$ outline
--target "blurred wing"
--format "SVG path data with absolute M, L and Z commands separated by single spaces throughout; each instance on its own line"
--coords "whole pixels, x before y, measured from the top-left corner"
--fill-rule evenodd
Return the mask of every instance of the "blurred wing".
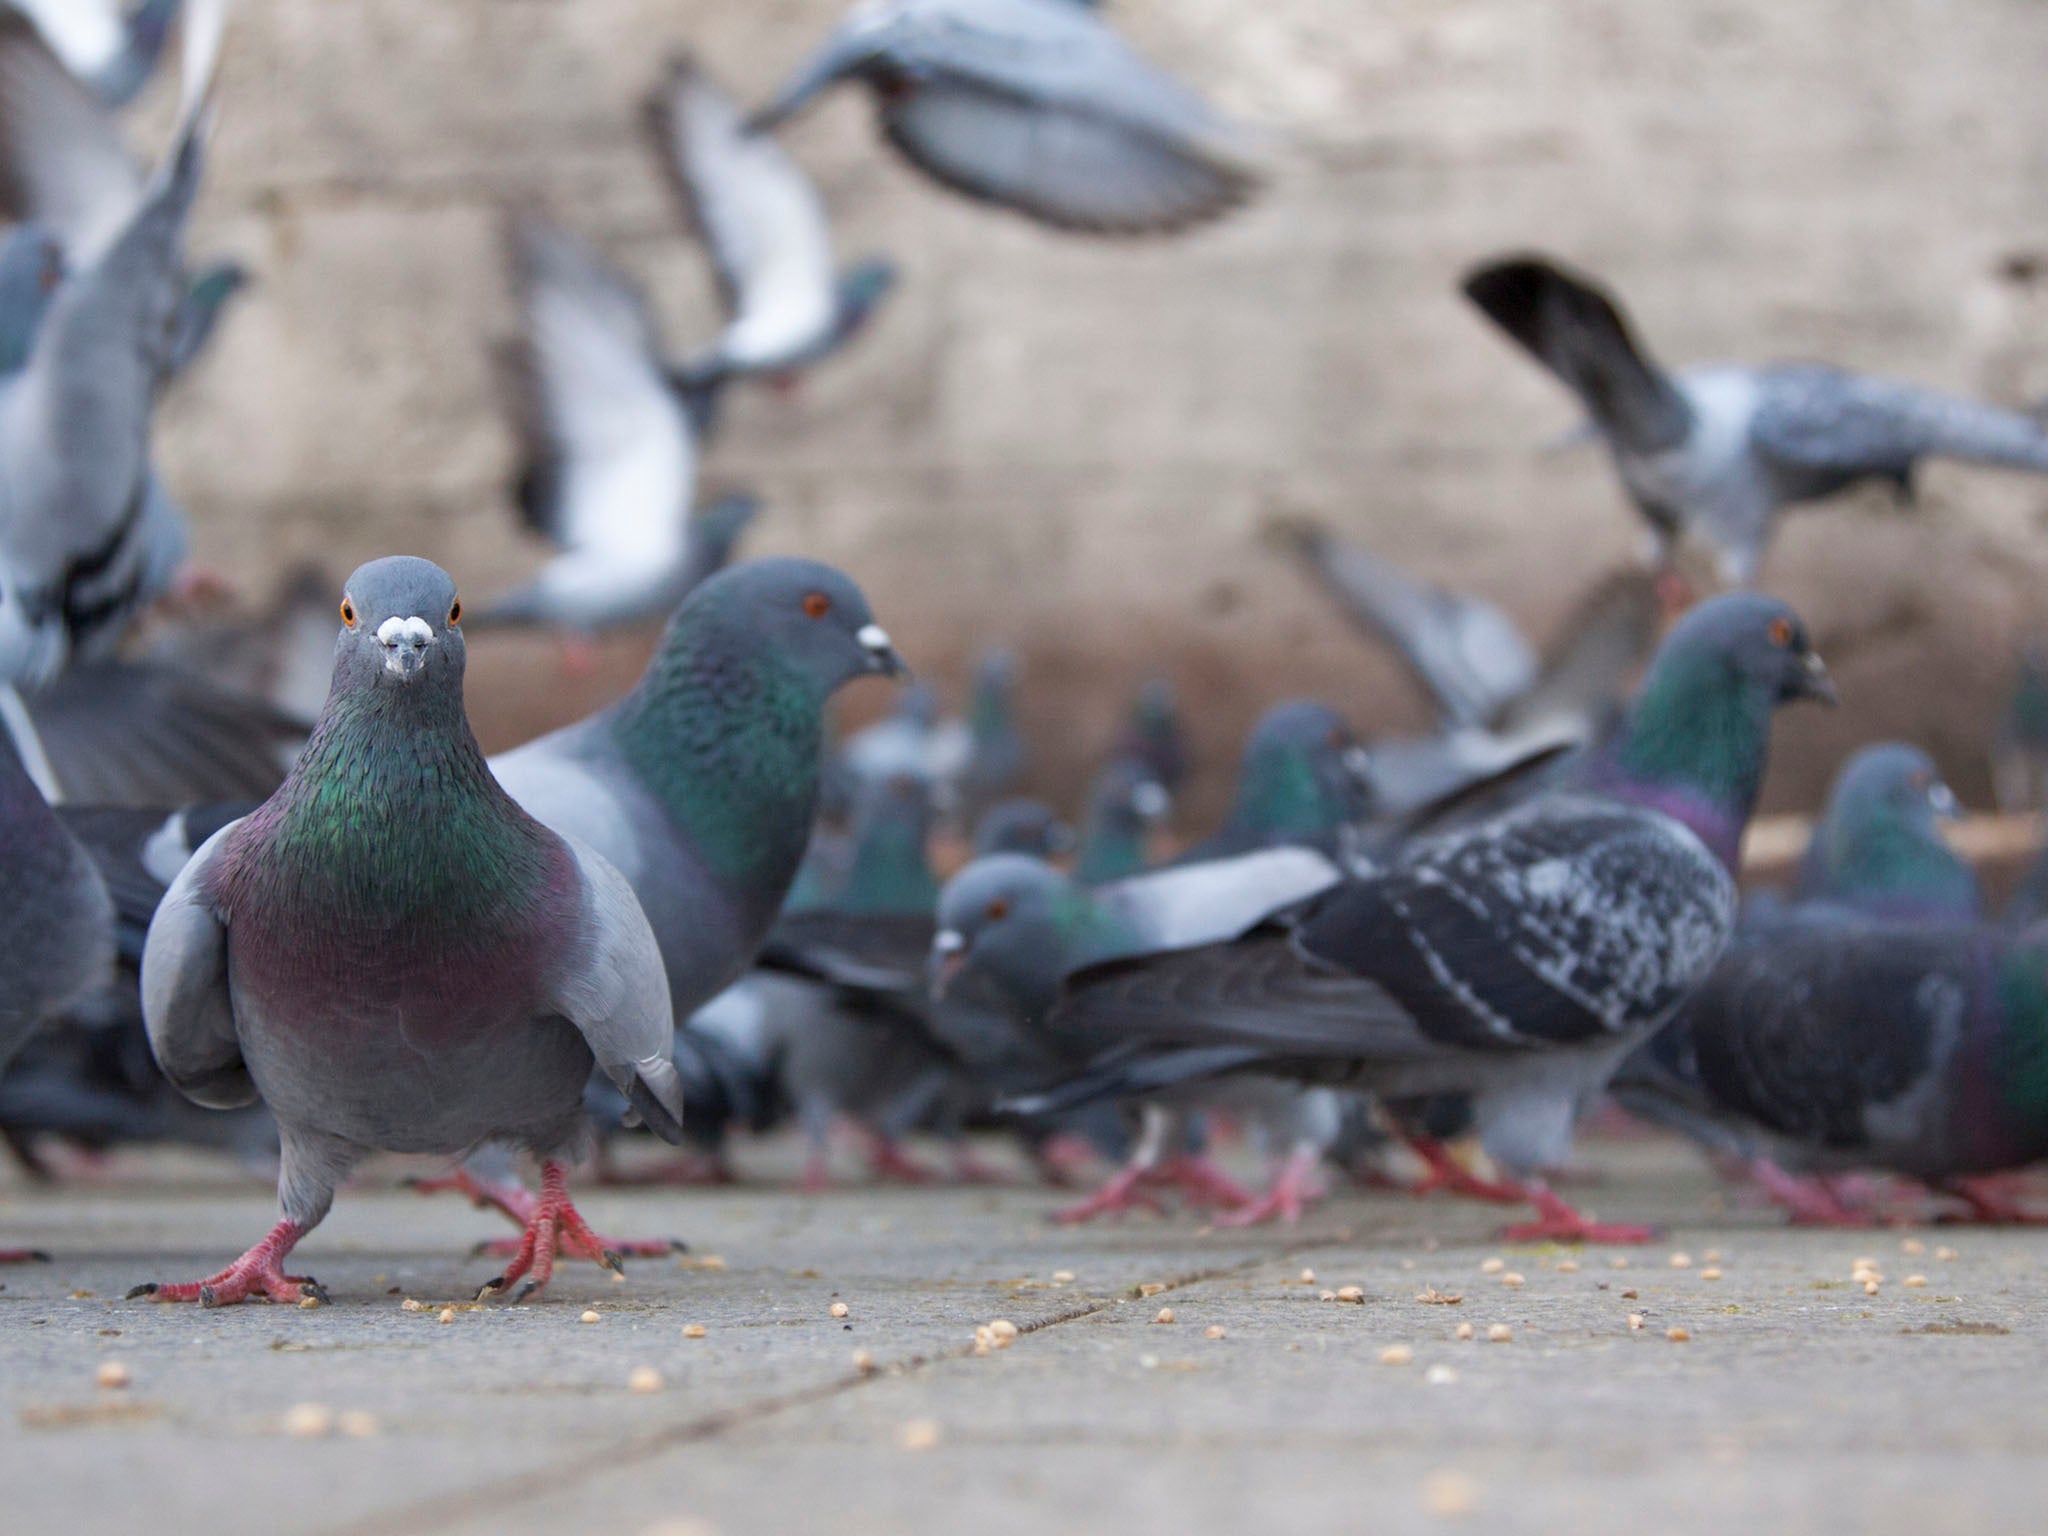
M 1893 381 L 1866 377 L 1815 364 L 1772 368 L 1759 376 L 1759 398 L 1751 430 L 1754 447 L 1777 466 L 1829 476 L 1904 475 L 1920 456 L 1937 455 L 2048 473 L 2048 429 L 2036 418 Z
M 1598 735 L 1616 718 L 1628 690 L 1655 647 L 1663 628 L 1663 605 L 1656 591 L 1656 575 L 1630 568 L 1616 572 L 1596 585 L 1563 622 L 1535 680 L 1521 695 L 1507 702 L 1489 723 L 1500 733 L 1557 728 L 1570 729 L 1586 740 Z
M 1146 873 L 1096 888 L 1095 898 L 1115 912 L 1125 925 L 1146 936 L 1151 953 L 1228 941 L 1278 912 L 1331 888 L 1342 878 L 1336 866 L 1315 850 L 1290 846 Z
M 0 213 L 10 220 L 40 224 L 56 234 L 74 268 L 94 262 L 116 238 L 142 197 L 144 178 L 124 144 L 113 116 L 55 55 L 33 22 L 17 10 L 0 6 Z

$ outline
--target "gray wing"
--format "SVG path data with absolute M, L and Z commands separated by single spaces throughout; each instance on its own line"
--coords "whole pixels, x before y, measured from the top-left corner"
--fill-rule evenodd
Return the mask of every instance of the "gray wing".
M 515 225 L 511 249 L 525 322 L 523 344 L 508 361 L 525 464 L 519 495 L 524 520 L 564 552 L 532 588 L 534 616 L 547 617 L 550 606 L 569 611 L 600 606 L 614 590 L 673 580 L 685 557 L 696 470 L 696 448 L 686 410 L 666 382 L 653 326 L 637 287 L 577 238 L 545 220 L 529 215 Z
M 16 9 L 0 8 L 0 214 L 16 222 L 34 222 L 54 232 L 74 266 L 92 263 L 113 242 L 141 199 L 145 179 L 121 139 L 117 123 L 91 90 L 65 67 L 30 19 Z
M 1187 948 L 1234 938 L 1278 911 L 1332 888 L 1342 874 L 1324 855 L 1307 848 L 1289 846 L 1146 873 L 1096 888 L 1095 899 L 1114 910 L 1125 924 L 1146 935 L 1152 952 Z
M 667 977 L 655 937 L 627 879 L 587 844 L 565 837 L 581 877 L 580 927 L 567 951 L 550 1004 L 576 1026 L 590 1048 L 600 1070 L 624 1093 L 652 1130 L 673 1145 L 682 1140 L 683 1090 L 671 1056 L 674 1030 Z
M 1627 691 L 1655 648 L 1663 627 L 1663 606 L 1656 589 L 1656 576 L 1640 569 L 1617 570 L 1592 588 L 1563 622 L 1535 680 L 1526 691 L 1506 704 L 1489 723 L 1499 733 L 1562 728 L 1588 740 L 1602 733 L 1617 717 Z
M 1577 394 L 1605 436 L 1631 453 L 1648 454 L 1668 450 L 1685 440 L 1691 425 L 1691 411 L 1674 385 L 1638 345 L 1617 303 L 1597 286 L 1541 257 L 1519 256 L 1486 264 L 1466 276 L 1462 290 L 1476 306 Z
M 237 819 L 210 837 L 185 865 L 160 902 L 145 941 L 140 977 L 143 1017 L 152 1049 L 167 1079 L 187 1097 L 210 1108 L 237 1108 L 254 1102 L 259 1096 L 242 1058 L 230 994 L 226 931 L 206 896 L 205 881 L 226 839 L 240 823 Z
M 1301 562 L 1356 626 L 1395 649 L 1437 703 L 1446 723 L 1454 727 L 1484 723 L 1535 682 L 1537 659 L 1516 625 L 1497 607 L 1479 598 L 1428 586 L 1359 545 L 1340 540 L 1316 524 L 1305 522 L 1283 531 Z
M 1920 456 L 1943 456 L 2048 473 L 2048 427 L 2034 417 L 1898 382 L 1854 374 L 1821 365 L 1786 365 L 1765 370 L 1758 375 L 1759 397 L 1751 429 L 1752 445 L 1778 469 L 1845 480 L 1869 475 L 1904 478 Z
M 86 75 L 96 95 L 108 106 L 117 109 L 126 106 L 141 90 L 154 71 L 180 7 L 180 0 L 142 0 L 121 19 L 118 46 Z

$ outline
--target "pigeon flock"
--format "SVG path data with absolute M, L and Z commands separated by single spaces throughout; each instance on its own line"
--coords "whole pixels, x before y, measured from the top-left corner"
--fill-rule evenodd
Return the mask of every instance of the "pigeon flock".
M 277 1180 L 276 1225 L 211 1275 L 142 1281 L 130 1296 L 210 1306 L 331 1299 L 287 1261 L 359 1164 L 377 1152 L 439 1159 L 418 1186 L 497 1209 L 518 1229 L 482 1294 L 528 1298 L 569 1258 L 613 1268 L 670 1240 L 598 1234 L 575 1209 L 567 1176 L 664 1186 L 740 1178 L 734 1143 L 788 1125 L 804 1139 L 803 1186 L 824 1191 L 850 1131 L 877 1178 L 993 1180 L 992 1138 L 1050 1185 L 1092 1181 L 1058 1221 L 1193 1204 L 1227 1225 L 1295 1219 L 1335 1175 L 1424 1171 L 1413 1189 L 1527 1207 L 1514 1239 L 1640 1243 L 1650 1228 L 1583 1215 L 1560 1191 L 1579 1124 L 1607 1104 L 1693 1140 L 1721 1175 L 1809 1222 L 1871 1224 L 1925 1191 L 1977 1221 L 2035 1220 L 2013 1175 L 2048 1153 L 2048 859 L 1999 911 L 1941 831 L 1958 806 L 1925 751 L 1878 742 L 1847 762 L 1787 890 L 1745 891 L 1741 858 L 1780 707 L 1835 694 L 1801 615 L 1754 588 L 1779 511 L 1873 478 L 1907 495 L 1926 456 L 2048 473 L 2048 427 L 2036 417 L 1811 363 L 1660 369 L 1598 283 L 1536 254 L 1474 264 L 1462 293 L 1574 394 L 1652 536 L 1649 561 L 1594 582 L 1548 649 L 1484 599 L 1433 587 L 1312 520 L 1276 522 L 1268 539 L 1370 644 L 1392 650 L 1436 709 L 1426 733 L 1366 732 L 1322 700 L 1276 698 L 1243 743 L 1228 811 L 1210 827 L 1176 817 L 1192 761 L 1171 679 L 1142 687 L 1079 804 L 1036 800 L 1018 653 L 981 654 L 960 715 L 918 681 L 852 575 L 804 558 L 734 559 L 761 506 L 746 492 L 704 493 L 699 466 L 728 389 L 788 387 L 884 318 L 895 268 L 836 251 L 823 200 L 775 129 L 839 82 L 869 89 L 881 138 L 937 188 L 1080 238 L 1163 236 L 1230 214 L 1274 174 L 1257 138 L 1146 60 L 1085 0 L 865 0 L 751 113 L 697 57 L 656 70 L 643 111 L 649 142 L 711 267 L 725 314 L 716 335 L 671 346 L 634 281 L 541 207 L 506 208 L 502 227 L 522 332 L 497 358 L 523 459 L 513 501 L 553 555 L 516 591 L 473 595 L 431 561 L 391 552 L 349 575 L 294 571 L 269 606 L 225 620 L 151 455 L 154 411 L 253 275 L 186 250 L 187 220 L 205 173 L 228 0 L 0 3 L 0 943 L 0 1135 L 31 1178 L 61 1180 L 65 1150 L 180 1142 L 220 1148 Z M 665 625 L 638 684 L 568 727 L 486 758 L 464 712 L 465 631 L 543 628 L 575 669 L 602 632 Z M 2031 654 L 1992 750 L 2002 798 L 2033 809 L 2048 752 L 2048 660 Z M 120 114 L 175 50 L 179 108 L 165 140 L 137 161 Z M 892 713 L 835 741 L 833 697 L 867 676 L 900 681 Z M 1211 1151 L 1237 1133 L 1268 1154 L 1271 1182 L 1248 1190 Z M 911 1155 L 914 1135 L 947 1149 L 945 1174 Z

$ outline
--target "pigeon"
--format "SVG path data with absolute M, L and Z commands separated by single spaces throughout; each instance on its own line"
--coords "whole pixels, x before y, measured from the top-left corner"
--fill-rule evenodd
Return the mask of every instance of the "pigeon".
M 1322 703 L 1298 700 L 1274 705 L 1257 723 L 1244 749 L 1232 805 L 1221 828 L 1182 855 L 1182 862 L 1201 862 L 1264 847 L 1293 843 L 1337 852 L 1347 832 L 1372 812 L 1369 787 L 1370 759 L 1340 715 Z
M 1178 795 L 1187 781 L 1192 758 L 1180 716 L 1176 691 L 1170 679 L 1154 678 L 1144 683 L 1135 695 L 1129 715 L 1115 745 L 1113 756 L 1141 763 L 1152 779 L 1171 795 Z
M 1465 296 L 1578 395 L 1664 558 L 1683 537 L 1696 537 L 1712 549 L 1728 584 L 1753 582 L 1778 511 L 1868 480 L 1888 481 L 1909 497 L 1918 461 L 1935 455 L 2048 474 L 2048 425 L 2027 415 L 1817 364 L 1718 365 L 1665 374 L 1641 348 L 1616 302 L 1591 281 L 1539 256 L 1516 256 L 1481 265 L 1463 281 Z
M 814 186 L 771 135 L 747 130 L 738 107 L 694 61 L 675 61 L 648 106 L 649 124 L 663 161 L 712 260 L 728 324 L 713 346 L 681 364 L 678 373 L 698 388 L 744 374 L 787 379 L 837 350 L 865 325 L 895 282 L 895 268 L 886 260 L 867 258 L 843 273 L 836 272 L 825 208 Z
M 1146 766 L 1133 758 L 1118 758 L 1101 771 L 1091 786 L 1073 874 L 1084 885 L 1102 884 L 1140 872 L 1149 865 L 1152 830 L 1164 822 L 1171 809 L 1171 797 Z
M 90 858 L 52 813 L 7 739 L 0 734 L 0 857 L 8 876 L 0 885 L 0 1072 L 20 1050 L 38 1025 L 109 976 L 114 954 L 112 901 Z M 0 1248 L 0 1264 L 37 1257 L 29 1251 Z
M 1063 857 L 1074 849 L 1074 833 L 1047 804 L 1029 797 L 1015 797 L 994 803 L 976 822 L 971 846 L 975 857 L 997 852 L 1021 853 L 1048 860 Z
M 2048 797 L 2048 644 L 2035 640 L 2023 648 L 1991 752 L 1991 783 L 2000 810 L 2008 814 L 2026 813 L 2040 808 Z
M 179 9 L 179 0 L 141 0 L 125 13 L 113 0 L 7 0 L 13 9 L 28 16 L 51 48 L 103 106 L 113 110 L 128 106 L 153 74 Z
M 327 1214 L 337 1185 L 370 1150 L 453 1155 L 489 1142 L 516 1145 L 541 1159 L 542 1185 L 517 1256 L 481 1293 L 494 1296 L 525 1278 L 521 1298 L 548 1284 L 558 1246 L 618 1266 L 569 1201 L 563 1161 L 589 1139 L 582 1094 L 595 1064 L 665 1140 L 681 1139 L 682 1096 L 669 1052 L 673 1028 L 659 948 L 627 880 L 595 850 L 536 822 L 493 779 L 463 713 L 464 646 L 455 583 L 433 563 L 400 555 L 366 563 L 350 577 L 341 600 L 333 685 L 312 737 L 283 786 L 257 810 L 210 836 L 175 879 L 149 927 L 140 973 L 150 1043 L 168 1079 L 206 1106 L 240 1106 L 260 1095 L 279 1125 L 281 1219 L 266 1237 L 224 1270 L 198 1282 L 138 1285 L 129 1296 L 221 1306 L 256 1297 L 291 1303 L 325 1294 L 315 1279 L 285 1273 L 282 1260 Z
M 670 381 L 645 300 L 636 286 L 577 237 L 531 213 L 513 223 L 510 246 L 525 324 L 523 343 L 504 358 L 525 460 L 516 496 L 524 522 L 560 551 L 535 579 L 476 614 L 477 625 L 549 625 L 583 633 L 640 622 L 670 611 L 686 590 L 695 557 L 692 521 L 698 458 L 696 409 Z
M 1559 1198 L 1541 1176 L 1564 1161 L 1576 1112 L 1631 1050 L 1663 1025 L 1709 973 L 1735 930 L 1738 844 L 1762 779 L 1774 709 L 1790 699 L 1833 695 L 1801 620 L 1784 604 L 1757 594 L 1731 594 L 1699 606 L 1662 644 L 1619 732 L 1577 768 L 1574 780 L 1461 829 L 1417 840 L 1384 865 L 1354 868 L 1307 898 L 1246 907 L 1182 944 L 1130 923 L 1039 1000 L 1044 1030 L 1096 1064 L 1060 1089 L 1018 1106 L 1042 1110 L 1252 1070 L 1365 1089 L 1384 1100 L 1447 1093 L 1470 1094 L 1483 1146 L 1540 1216 L 1513 1234 L 1572 1240 L 1644 1241 L 1646 1229 L 1591 1223 Z M 948 888 L 934 954 L 976 956 L 990 943 L 1018 946 L 1013 899 L 967 900 Z M 1244 883 L 1236 864 L 1212 863 L 1176 871 L 1220 904 Z M 1144 875 L 1115 888 L 1124 903 L 1192 900 L 1171 886 L 1146 897 Z
M 1163 234 L 1218 217 L 1251 196 L 1262 177 L 1243 134 L 1188 90 L 1143 60 L 1089 9 L 1066 0 L 862 0 L 749 126 L 759 132 L 792 117 L 828 86 L 854 77 L 870 85 L 883 134 L 911 164 L 954 192 L 1005 207 L 1055 228 L 1105 235 Z
M 1943 841 L 1938 823 L 1961 815 L 1959 803 L 1926 752 L 1909 744 L 1887 742 L 1861 748 L 1840 770 L 1801 862 L 1792 898 L 1799 903 L 1819 902 L 1848 907 L 1876 917 L 1977 919 L 1984 915 L 1984 899 L 1974 870 Z
M 217 7 L 196 7 L 187 24 L 187 98 L 170 155 L 102 245 L 70 256 L 71 270 L 52 292 L 21 367 L 0 381 L 0 455 L 10 468 L 0 492 L 0 682 L 38 684 L 51 680 L 72 660 L 110 656 L 144 606 L 166 591 L 186 552 L 185 520 L 149 467 L 150 418 L 158 389 L 166 376 L 182 282 L 180 255 L 183 227 L 199 183 L 213 55 L 219 40 Z M 0 48 L 0 114 L 17 98 L 5 85 L 19 50 Z M 43 238 L 31 225 L 8 240 Z M 201 25 L 202 8 L 212 15 L 213 26 Z
M 2048 927 L 2013 930 L 1965 919 L 1904 921 L 1835 908 L 1749 929 L 1672 1023 L 1617 1077 L 1616 1096 L 1628 1109 L 1688 1131 L 1710 1148 L 1744 1157 L 1769 1191 L 1805 1222 L 1867 1226 L 1871 1216 L 1847 1207 L 1824 1180 L 1793 1176 L 1871 1170 L 1907 1175 L 1963 1199 L 1978 1220 L 2030 1219 L 1983 1177 L 2048 1157 L 2048 1102 L 2037 1066 L 2048 1043 Z
M 854 786 L 872 786 L 900 776 L 917 778 L 928 784 L 942 812 L 966 826 L 1024 775 L 1026 748 L 1014 720 L 1012 700 L 1017 662 L 1010 651 L 986 652 L 977 663 L 966 717 L 941 719 L 936 692 L 921 684 L 905 690 L 892 714 L 847 738 L 837 757 Z
M 1033 1094 L 1087 1069 L 1092 1057 L 1047 1024 L 1067 978 L 1118 955 L 1150 952 L 1234 936 L 1276 906 L 1293 904 L 1336 883 L 1339 870 L 1313 849 L 1279 848 L 1089 888 L 1026 856 L 1003 854 L 976 860 L 953 877 L 941 892 L 929 967 L 937 1030 L 982 1079 L 1022 1112 L 1037 1113 Z M 1088 1199 L 1055 1214 L 1069 1224 L 1152 1202 L 1145 1190 L 1156 1183 L 1179 1183 L 1201 1201 L 1233 1208 L 1221 1221 L 1298 1214 L 1306 1177 L 1339 1127 L 1334 1107 L 1288 1082 L 1236 1077 L 1225 1082 L 1129 1083 L 1125 1094 L 1140 1106 L 1140 1133 L 1123 1168 Z M 1289 1160 L 1268 1199 L 1255 1200 L 1201 1155 L 1180 1150 L 1190 1114 L 1221 1107 L 1247 1115 L 1290 1142 Z

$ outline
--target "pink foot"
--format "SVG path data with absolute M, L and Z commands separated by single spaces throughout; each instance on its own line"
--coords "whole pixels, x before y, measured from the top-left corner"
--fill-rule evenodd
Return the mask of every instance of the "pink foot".
M 869 1138 L 868 1155 L 871 1174 L 877 1180 L 917 1185 L 935 1183 L 939 1176 L 934 1170 L 908 1156 L 894 1140 L 885 1136 L 875 1135 Z
M 1208 1157 L 1196 1154 L 1180 1154 L 1166 1160 L 1157 1167 L 1150 1181 L 1178 1187 L 1195 1203 L 1233 1209 L 1253 1204 L 1255 1198 Z
M 1139 1186 L 1149 1181 L 1151 1170 L 1135 1164 L 1128 1164 L 1087 1199 L 1053 1213 L 1052 1220 L 1062 1224 L 1079 1224 L 1106 1214 L 1121 1215 L 1129 1210 L 1142 1208 L 1157 1214 L 1164 1214 L 1162 1205 Z
M 1799 1178 L 1767 1159 L 1754 1159 L 1749 1166 L 1750 1175 L 1771 1200 L 1788 1210 L 1793 1224 L 1850 1228 L 1870 1227 L 1876 1223 L 1870 1213 L 1854 1209 L 1843 1203 L 1826 1181 L 1816 1178 Z
M 1032 1159 L 1040 1179 L 1049 1186 L 1059 1188 L 1075 1187 L 1084 1182 L 1086 1175 L 1099 1159 L 1092 1145 L 1083 1138 L 1069 1133 L 1060 1133 L 1039 1145 L 1032 1153 Z
M 1645 1225 L 1599 1223 L 1588 1220 L 1542 1184 L 1531 1183 L 1525 1197 L 1536 1206 L 1539 1214 L 1537 1221 L 1510 1225 L 1501 1234 L 1506 1241 L 1523 1242 L 1549 1241 L 1579 1243 L 1638 1244 L 1655 1241 L 1659 1229 Z
M 531 1228 L 541 1204 L 531 1193 L 517 1186 L 479 1179 L 460 1166 L 452 1173 L 442 1178 L 410 1181 L 415 1192 L 428 1195 L 452 1191 L 468 1197 L 479 1209 L 495 1209 L 516 1225 L 530 1230 L 520 1239 L 488 1240 L 472 1248 L 473 1255 L 517 1258 L 532 1240 Z M 605 1265 L 602 1254 L 608 1252 L 616 1257 L 657 1257 L 686 1250 L 686 1245 L 674 1240 L 594 1239 L 594 1246 L 587 1251 L 581 1243 L 570 1241 L 567 1252 Z
M 288 1275 L 281 1270 L 282 1261 L 308 1229 L 282 1219 L 263 1240 L 224 1270 L 204 1280 L 173 1284 L 145 1283 L 128 1290 L 126 1299 L 146 1298 L 165 1303 L 195 1301 L 208 1308 L 232 1305 L 253 1298 L 295 1305 L 308 1296 L 326 1303 L 328 1295 L 313 1277 Z
M 1994 1178 L 1978 1179 L 1961 1178 L 1948 1181 L 1939 1187 L 1940 1191 L 1962 1199 L 1969 1208 L 1967 1214 L 1944 1217 L 1944 1221 L 1965 1221 L 1990 1225 L 2010 1225 L 2037 1226 L 2048 1225 L 2048 1213 L 2029 1211 L 2017 1203 L 2012 1181 Z
M 44 1263 L 51 1262 L 51 1256 L 45 1251 L 21 1248 L 0 1248 L 0 1264 Z
M 828 1191 L 832 1185 L 829 1156 L 824 1150 L 816 1150 L 807 1155 L 798 1186 L 804 1193 L 819 1194 Z
M 680 1244 L 657 1242 L 619 1242 L 597 1236 L 571 1202 L 566 1192 L 566 1172 L 559 1163 L 549 1161 L 542 1164 L 542 1188 L 538 1198 L 519 1191 L 530 1211 L 523 1233 L 504 1272 L 479 1289 L 478 1300 L 502 1293 L 523 1277 L 531 1276 L 514 1301 L 522 1301 L 548 1284 L 557 1255 L 589 1258 L 605 1269 L 621 1272 L 621 1256 L 655 1256 L 678 1250 Z
M 1527 1193 L 1517 1185 L 1483 1180 L 1466 1168 L 1441 1142 L 1427 1136 L 1409 1136 L 1404 1138 L 1413 1151 L 1425 1162 L 1429 1171 L 1409 1192 L 1418 1197 L 1442 1190 L 1457 1196 L 1493 1203 L 1522 1204 L 1528 1199 Z
M 957 1184 L 988 1186 L 1003 1186 L 1014 1182 L 1012 1175 L 1006 1170 L 984 1161 L 968 1146 L 962 1144 L 953 1154 L 953 1179 Z
M 1307 1202 L 1319 1197 L 1322 1191 L 1315 1186 L 1315 1174 L 1321 1159 L 1315 1149 L 1298 1149 L 1291 1154 L 1267 1194 L 1215 1218 L 1215 1226 L 1241 1228 L 1275 1219 L 1291 1224 L 1298 1221 Z

